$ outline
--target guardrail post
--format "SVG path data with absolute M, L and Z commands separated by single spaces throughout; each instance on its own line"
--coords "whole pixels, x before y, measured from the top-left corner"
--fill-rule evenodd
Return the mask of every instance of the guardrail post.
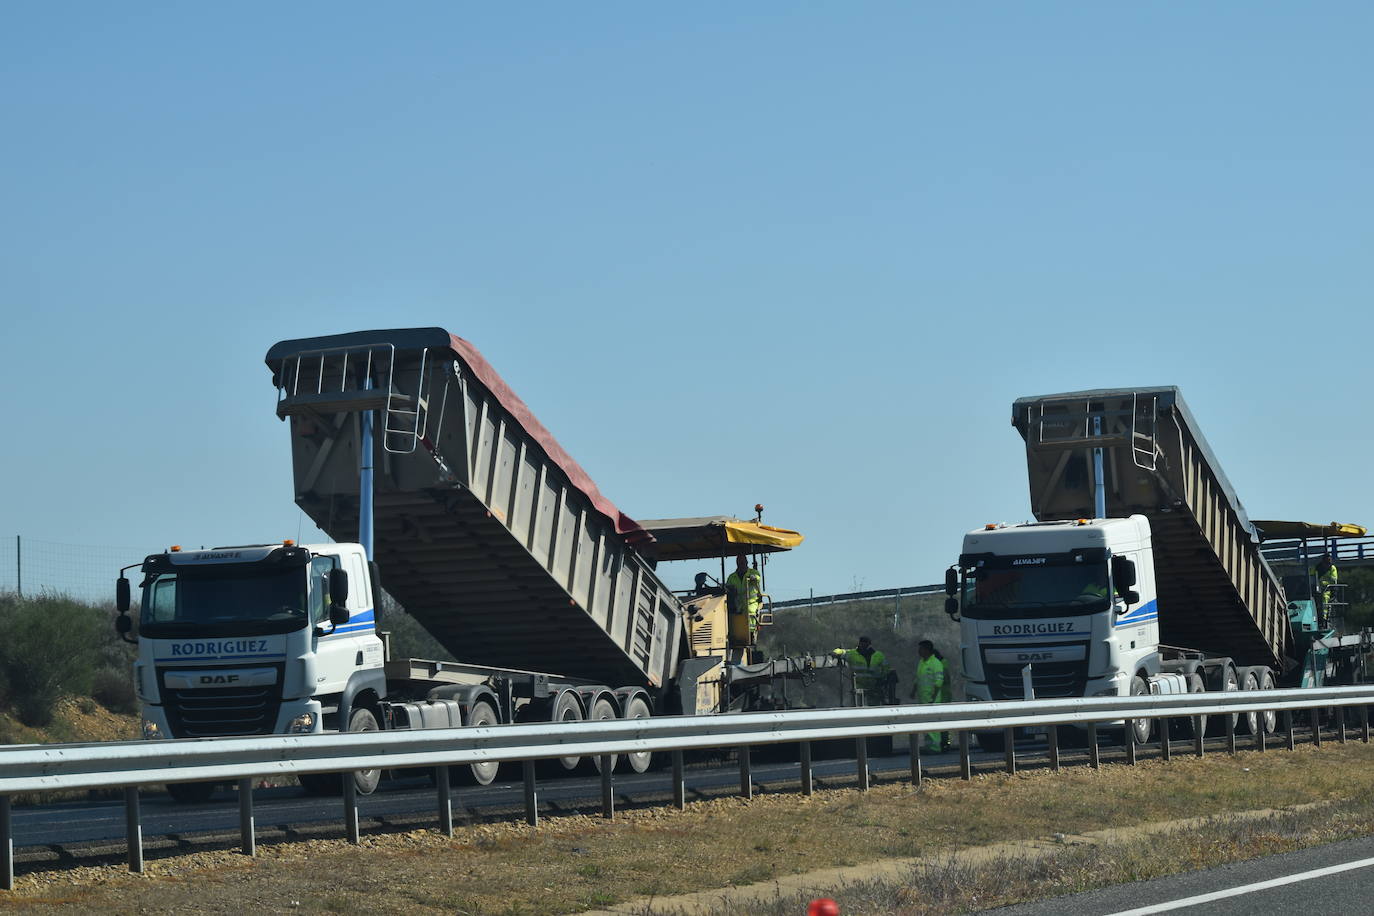
M 1312 742 L 1315 747 L 1321 747 L 1322 739 L 1320 721 L 1320 709 L 1313 708 L 1309 710 L 1311 725 Z
M 1088 727 L 1089 761 L 1092 768 L 1096 769 L 1100 768 L 1100 751 L 1098 745 L 1098 727 L 1096 722 L 1089 722 Z
M 1347 744 L 1347 735 L 1345 717 L 1346 707 L 1337 707 L 1333 710 L 1338 722 L 1337 735 L 1339 744 Z
M 1205 753 L 1205 724 L 1202 716 L 1195 716 L 1191 718 L 1192 724 L 1194 755 L 1199 758 L 1203 757 Z
M 1166 718 L 1157 720 L 1160 733 L 1161 760 L 1167 762 L 1171 760 L 1172 748 L 1168 732 L 1169 720 Z M 1130 741 L 1134 740 L 1133 733 Z
M 601 755 L 600 759 L 601 769 L 601 789 L 602 811 L 603 818 L 609 820 L 614 818 L 613 764 L 614 760 L 610 755 Z
M 528 825 L 534 827 L 539 826 L 538 799 L 536 781 L 536 765 L 534 760 L 524 760 L 522 764 L 523 789 L 525 808 L 525 818 Z
M 961 763 L 961 778 L 964 780 L 971 780 L 972 772 L 970 749 L 970 738 L 968 730 L 959 731 L 959 740 Z
M 922 767 L 920 755 L 920 744 L 923 737 L 918 733 L 910 733 L 908 737 L 911 782 L 913 786 L 921 786 L 923 779 Z
M 751 800 L 753 796 L 753 789 L 751 765 L 751 749 L 747 744 L 739 748 L 740 795 L 747 800 Z
M 345 826 L 348 842 L 355 845 L 360 843 L 359 811 L 357 803 L 356 784 L 353 774 L 350 772 L 339 774 L 342 781 L 342 792 Z
M 1368 708 L 1364 703 L 1359 706 L 1361 719 L 1361 727 L 1362 735 L 1361 739 L 1363 743 L 1369 743 L 1370 737 L 1370 722 Z
M 867 737 L 859 737 L 856 741 L 856 764 L 858 787 L 861 791 L 867 791 L 870 787 L 870 776 L 868 758 Z
M 1285 734 L 1285 740 L 1286 748 L 1291 751 L 1295 749 L 1296 742 L 1295 738 L 1294 717 L 1291 709 L 1283 709 L 1283 718 Z
M 671 755 L 671 774 L 674 804 L 678 810 L 685 810 L 686 802 L 684 767 L 684 755 L 682 750 L 672 750 Z M 809 757 L 809 742 L 803 742 L 803 758 Z M 810 769 L 804 765 L 803 785 L 804 791 L 808 781 L 806 771 Z
M 241 843 L 243 854 L 252 857 L 256 855 L 255 834 L 255 825 L 253 799 L 253 778 L 243 778 L 238 781 L 238 785 Z
M 0 889 L 9 890 L 14 890 L 14 872 L 13 843 L 11 809 L 11 797 L 7 794 L 0 796 Z
M 144 867 L 139 790 L 136 786 L 125 787 L 126 827 L 128 862 L 129 871 L 142 874 Z
M 1048 743 L 1049 763 L 1050 769 L 1054 772 L 1058 772 L 1060 768 L 1059 737 L 1059 727 L 1056 725 L 1050 725 L 1047 733 Z
M 1264 713 L 1260 712 L 1257 716 L 1257 726 L 1254 732 L 1254 749 L 1258 752 L 1263 753 L 1266 749 L 1266 735 L 1264 725 Z
M 436 800 L 438 809 L 439 825 L 440 832 L 447 837 L 453 837 L 454 833 L 450 774 L 448 765 L 440 765 L 435 768 Z
M 1124 746 L 1127 765 L 1134 766 L 1137 761 L 1137 747 L 1135 737 L 1134 720 L 1126 720 L 1126 725 L 1124 737 Z M 1168 747 L 1167 736 L 1164 736 L 1161 747 L 1164 759 L 1168 760 Z
M 1227 750 L 1228 754 L 1233 755 L 1236 753 L 1236 740 L 1235 736 L 1236 716 L 1228 713 L 1224 718 L 1225 726 Z
M 1004 748 L 1005 768 L 1007 773 L 1013 775 L 1016 773 L 1016 762 L 1014 736 L 1015 732 L 1014 728 L 1006 728 L 1004 734 Z

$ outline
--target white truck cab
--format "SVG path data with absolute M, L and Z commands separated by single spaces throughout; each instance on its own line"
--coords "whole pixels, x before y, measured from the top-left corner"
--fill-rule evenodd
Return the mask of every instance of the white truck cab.
M 1025 698 L 1024 669 L 1029 666 L 1035 698 L 1110 696 L 1147 692 L 1160 673 L 1158 617 L 1149 521 L 1142 515 L 1119 519 L 1092 519 L 1012 525 L 991 524 L 966 534 L 953 581 L 960 593 L 961 658 L 966 694 L 970 700 L 1012 700 Z
M 384 652 L 377 630 L 372 580 L 362 547 L 357 544 L 295 545 L 289 542 L 185 551 L 176 548 L 144 559 L 135 680 L 141 705 L 145 739 L 319 732 L 334 724 L 362 693 L 370 693 L 368 699 L 385 697 Z M 128 584 L 121 580 L 120 610 L 128 607 Z

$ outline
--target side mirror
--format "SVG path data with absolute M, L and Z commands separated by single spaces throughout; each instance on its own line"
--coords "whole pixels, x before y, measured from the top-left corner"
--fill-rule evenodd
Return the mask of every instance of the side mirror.
M 1135 589 L 1128 589 L 1121 595 L 1128 606 L 1139 603 L 1140 601 L 1140 595 Z
M 120 614 L 127 614 L 131 606 L 131 590 L 129 580 L 125 577 L 121 576 L 117 581 L 116 586 L 116 606 Z
M 343 604 L 330 604 L 329 615 L 330 622 L 334 627 L 347 623 L 350 617 L 348 609 Z
M 328 578 L 329 600 L 332 605 L 342 605 L 347 603 L 349 588 L 348 574 L 345 570 L 338 568 L 330 569 Z
M 127 616 L 122 614 L 116 618 L 114 624 L 118 634 L 125 636 L 132 631 L 132 620 Z
M 1118 591 L 1124 594 L 1125 590 L 1135 585 L 1137 581 L 1137 571 L 1133 561 L 1124 556 L 1113 556 L 1111 562 L 1113 578 Z
M 953 596 L 957 593 L 959 585 L 959 579 L 957 570 L 952 567 L 946 569 L 945 578 L 945 589 L 947 595 Z
M 945 611 L 950 617 L 954 618 L 957 616 L 959 609 L 959 604 L 958 600 L 952 597 L 946 598 L 945 607 Z

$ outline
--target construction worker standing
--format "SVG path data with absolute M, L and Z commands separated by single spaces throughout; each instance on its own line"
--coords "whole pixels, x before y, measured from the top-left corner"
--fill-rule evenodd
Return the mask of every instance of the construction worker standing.
M 952 698 L 942 654 L 935 649 L 931 640 L 923 640 L 918 643 L 918 653 L 919 659 L 911 694 L 912 698 L 923 704 L 947 702 Z M 922 751 L 937 753 L 942 750 L 945 736 L 943 732 L 926 732 L 922 740 Z
M 749 634 L 751 644 L 756 640 L 759 612 L 762 602 L 762 591 L 761 576 L 757 568 L 750 568 L 747 557 L 741 553 L 737 558 L 736 570 L 727 577 L 725 584 L 727 592 L 727 605 L 730 614 L 747 614 Z
M 1334 587 L 1338 585 L 1338 573 L 1329 553 L 1323 553 L 1317 562 L 1315 572 L 1319 597 L 1320 620 L 1323 627 L 1327 625 Z
M 835 655 L 844 657 L 853 674 L 855 689 L 863 691 L 864 705 L 876 705 L 888 699 L 887 687 L 891 671 L 883 653 L 873 648 L 871 640 L 868 636 L 860 636 L 856 647 L 848 650 L 838 649 L 834 650 Z

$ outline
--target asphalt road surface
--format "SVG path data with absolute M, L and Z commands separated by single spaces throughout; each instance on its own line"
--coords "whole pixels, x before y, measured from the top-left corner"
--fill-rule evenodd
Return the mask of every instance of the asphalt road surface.
M 1192 916 L 1240 916 L 1301 913 L 1305 916 L 1374 913 L 1374 838 L 1361 838 L 1199 871 L 989 911 L 996 916 L 1145 916 L 1156 913 L 1185 912 Z

